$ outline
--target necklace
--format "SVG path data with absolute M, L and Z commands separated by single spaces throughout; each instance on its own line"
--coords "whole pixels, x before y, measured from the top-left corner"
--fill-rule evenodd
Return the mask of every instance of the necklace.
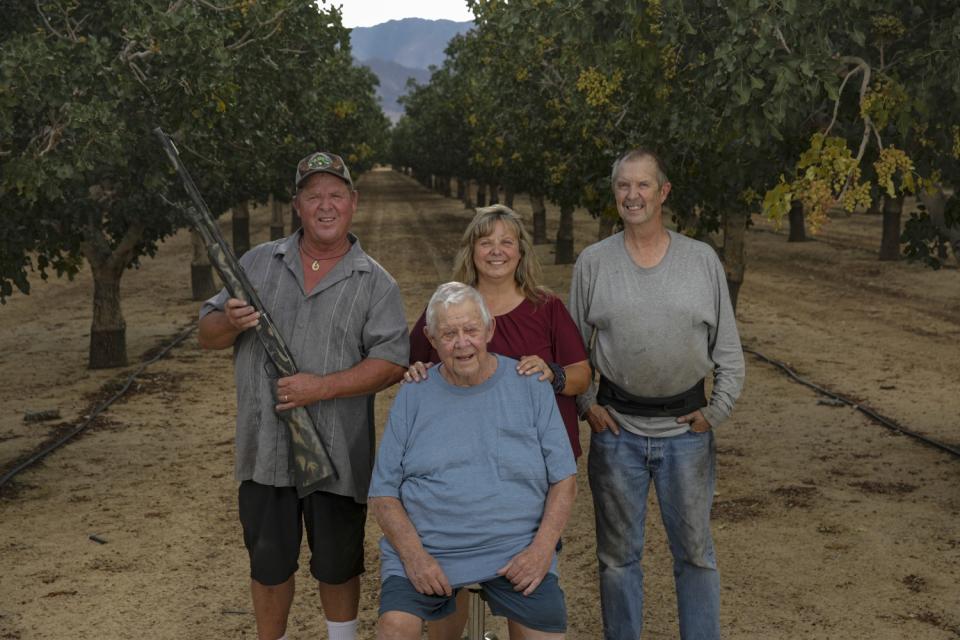
M 311 270 L 316 272 L 320 270 L 320 261 L 331 260 L 341 258 L 349 252 L 349 248 L 344 252 L 338 255 L 329 257 L 316 257 L 308 253 L 304 248 L 301 240 L 299 243 L 299 248 L 302 253 L 313 260 L 311 266 Z

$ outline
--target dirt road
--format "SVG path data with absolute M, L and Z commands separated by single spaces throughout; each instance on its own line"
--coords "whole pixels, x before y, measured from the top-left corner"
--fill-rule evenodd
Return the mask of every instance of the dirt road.
M 193 335 L 138 375 L 130 390 L 73 442 L 18 477 L 0 494 L 0 639 L 107 638 L 255 637 L 232 475 L 234 393 L 229 352 L 200 352 Z M 851 407 L 836 406 L 749 355 L 747 383 L 734 415 L 718 432 L 719 472 L 714 522 L 723 588 L 722 622 L 726 638 L 849 638 L 934 640 L 960 638 L 960 459 L 879 426 Z M 879 218 L 837 218 L 817 242 L 786 244 L 785 235 L 760 222 L 748 235 L 748 270 L 737 317 L 745 345 L 789 364 L 801 374 L 935 439 L 960 447 L 960 273 L 878 262 Z M 189 239 L 182 233 L 163 244 L 157 257 L 124 276 L 123 297 L 132 365 L 122 372 L 85 370 L 92 288 L 86 272 L 73 281 L 36 281 L 31 296 L 16 296 L 0 309 L 0 470 L 59 430 L 77 424 L 149 354 L 194 320 L 198 304 L 189 300 Z M 471 213 L 394 172 L 378 171 L 363 176 L 355 229 L 364 247 L 399 280 L 411 324 L 437 283 L 447 280 L 456 242 Z M 582 459 L 578 503 L 564 538 L 561 571 L 570 614 L 570 639 L 600 638 L 591 502 Z M 646 638 L 677 637 L 671 561 L 654 501 L 646 538 Z M 303 567 L 288 637 L 326 638 L 317 596 Z M 362 637 L 372 637 L 376 614 L 378 529 L 370 521 L 361 618 Z M 552 265 L 551 246 L 538 246 L 548 284 L 565 298 L 572 267 Z M 578 249 L 595 239 L 595 223 L 577 212 Z M 265 210 L 253 213 L 253 242 L 267 239 L 269 218 Z M 61 421 L 24 424 L 25 412 L 59 410 Z M 377 398 L 379 427 L 395 393 L 392 389 Z M 516 208 L 529 218 L 527 198 L 520 196 Z M 548 232 L 554 234 L 558 211 L 551 209 Z M 502 622 L 490 620 L 503 639 Z

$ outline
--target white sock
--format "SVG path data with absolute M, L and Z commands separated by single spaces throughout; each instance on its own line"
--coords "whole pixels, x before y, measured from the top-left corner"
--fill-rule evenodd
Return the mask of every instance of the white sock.
M 329 640 L 355 640 L 358 623 L 358 619 L 345 622 L 341 622 L 327 621 L 328 636 Z

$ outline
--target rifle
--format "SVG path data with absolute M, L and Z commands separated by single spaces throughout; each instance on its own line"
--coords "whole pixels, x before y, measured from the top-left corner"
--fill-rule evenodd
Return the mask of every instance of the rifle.
M 183 163 L 172 139 L 158 126 L 154 131 L 196 207 L 187 207 L 186 211 L 192 223 L 203 239 L 211 262 L 216 269 L 230 296 L 247 302 L 261 314 L 255 330 L 258 338 L 280 376 L 285 377 L 296 374 L 298 369 L 290 351 L 239 262 L 226 243 L 215 220 Z M 297 407 L 280 414 L 280 418 L 287 426 L 290 434 L 297 491 L 300 498 L 318 489 L 330 478 L 336 478 L 337 472 L 306 407 Z

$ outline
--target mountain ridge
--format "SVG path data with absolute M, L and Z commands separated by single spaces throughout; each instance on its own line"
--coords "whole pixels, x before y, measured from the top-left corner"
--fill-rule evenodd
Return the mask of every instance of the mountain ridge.
M 407 80 L 412 77 L 419 85 L 430 81 L 430 66 L 441 66 L 445 57 L 445 49 L 452 38 L 471 29 L 474 22 L 459 22 L 442 19 L 405 18 L 398 20 L 392 20 L 370 27 L 359 27 L 351 29 L 351 47 L 355 63 L 370 68 L 380 80 L 380 86 L 377 91 L 384 112 L 394 124 L 403 113 L 403 107 L 396 101 L 407 92 Z

